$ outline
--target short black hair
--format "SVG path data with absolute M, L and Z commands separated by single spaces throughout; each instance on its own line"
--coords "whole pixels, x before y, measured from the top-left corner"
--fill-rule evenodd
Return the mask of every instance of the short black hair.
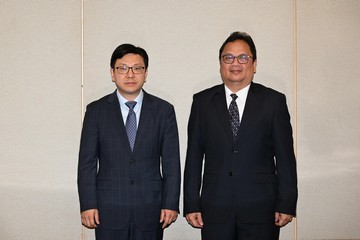
M 121 58 L 127 54 L 131 53 L 140 55 L 143 59 L 144 60 L 145 68 L 146 69 L 148 68 L 148 64 L 149 60 L 148 56 L 146 52 L 143 48 L 139 47 L 135 47 L 134 45 L 126 43 L 127 44 L 122 44 L 117 47 L 114 51 L 111 57 L 110 63 L 110 67 L 114 69 L 116 60 Z
M 250 35 L 249 35 L 245 32 L 240 32 L 236 31 L 238 32 L 233 32 L 225 41 L 222 45 L 219 51 L 219 60 L 221 60 L 221 55 L 227 43 L 232 42 L 239 40 L 245 41 L 249 46 L 251 52 L 253 56 L 252 57 L 252 58 L 254 62 L 257 58 L 256 52 L 256 48 L 254 43 Z

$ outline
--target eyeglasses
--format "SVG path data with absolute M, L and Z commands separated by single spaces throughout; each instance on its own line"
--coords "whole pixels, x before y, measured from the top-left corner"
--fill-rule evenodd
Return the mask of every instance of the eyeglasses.
M 232 64 L 234 62 L 235 58 L 236 58 L 239 64 L 244 64 L 248 63 L 249 58 L 252 58 L 252 56 L 249 56 L 245 54 L 242 54 L 238 56 L 234 56 L 230 54 L 226 54 L 221 57 L 224 63 L 227 64 Z
M 129 72 L 130 68 L 134 74 L 140 74 L 144 73 L 145 67 L 141 66 L 134 66 L 130 67 L 126 65 L 122 65 L 114 68 L 116 69 L 116 70 L 118 74 L 127 74 Z

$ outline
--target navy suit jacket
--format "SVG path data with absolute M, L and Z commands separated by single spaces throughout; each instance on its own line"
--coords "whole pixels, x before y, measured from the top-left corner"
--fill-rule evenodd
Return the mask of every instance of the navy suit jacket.
M 224 88 L 223 84 L 208 89 L 194 95 L 192 107 L 188 125 L 188 144 L 184 177 L 184 214 L 201 211 L 205 225 L 207 222 L 220 223 L 226 221 L 227 214 L 235 212 L 245 222 L 253 223 L 260 222 L 274 222 L 274 211 L 295 215 L 297 196 L 297 178 L 290 118 L 284 95 L 271 89 L 255 83 L 251 83 L 248 94 L 243 115 L 236 140 L 234 142 L 231 130 Z
M 80 145 L 78 169 L 78 188 L 81 211 L 92 209 L 99 209 L 100 223 L 98 227 L 110 229 L 122 229 L 128 225 L 132 216 L 140 230 L 155 230 L 159 225 L 160 213 L 161 209 L 168 209 L 179 211 L 180 175 L 179 145 L 177 124 L 173 106 L 167 102 L 145 92 L 143 100 L 136 139 L 133 152 L 130 147 L 121 113 L 120 105 L 115 92 L 100 99 L 88 105 L 84 119 Z

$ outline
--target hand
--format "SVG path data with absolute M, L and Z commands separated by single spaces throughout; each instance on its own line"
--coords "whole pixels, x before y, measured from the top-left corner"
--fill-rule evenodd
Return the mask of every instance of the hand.
M 202 216 L 200 212 L 194 212 L 196 213 L 192 213 L 186 214 L 186 219 L 188 223 L 192 226 L 196 228 L 202 228 L 204 224 L 203 223 Z
M 163 223 L 162 227 L 163 229 L 169 226 L 174 222 L 176 221 L 178 214 L 178 212 L 173 210 L 165 209 L 161 209 L 160 222 L 161 223 Z
M 96 228 L 98 224 L 100 224 L 99 218 L 99 214 L 97 209 L 91 209 L 81 212 L 81 220 L 83 225 L 88 228 Z
M 294 216 L 286 214 L 275 212 L 275 225 L 280 226 L 278 227 L 283 227 L 292 221 L 293 217 Z

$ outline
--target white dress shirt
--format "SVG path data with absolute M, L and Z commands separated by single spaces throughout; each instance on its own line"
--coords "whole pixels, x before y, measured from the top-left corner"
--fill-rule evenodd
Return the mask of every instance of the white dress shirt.
M 238 97 L 236 100 L 239 112 L 239 117 L 240 123 L 242 118 L 245 106 L 246 100 L 250 86 L 250 83 L 249 85 L 239 91 L 235 93 Z M 230 95 L 234 93 L 225 85 L 224 84 L 225 88 L 226 99 L 228 110 L 229 108 L 229 106 L 232 100 L 232 98 Z
M 116 91 L 120 106 L 123 119 L 124 123 L 125 126 L 127 118 L 129 112 L 129 108 L 124 104 L 130 100 L 125 99 L 119 92 L 120 91 Z M 136 115 L 137 126 L 138 128 L 140 116 L 141 110 L 144 94 L 142 90 L 141 90 L 139 94 L 134 100 L 137 103 L 133 109 Z

